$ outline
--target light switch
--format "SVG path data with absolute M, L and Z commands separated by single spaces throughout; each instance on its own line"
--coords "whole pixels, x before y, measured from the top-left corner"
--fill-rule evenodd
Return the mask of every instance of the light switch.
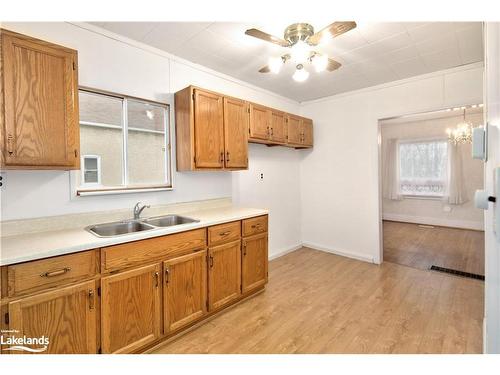
M 486 161 L 487 157 L 487 125 L 484 127 L 479 127 L 473 128 L 472 133 L 472 156 L 474 159 L 478 159 Z

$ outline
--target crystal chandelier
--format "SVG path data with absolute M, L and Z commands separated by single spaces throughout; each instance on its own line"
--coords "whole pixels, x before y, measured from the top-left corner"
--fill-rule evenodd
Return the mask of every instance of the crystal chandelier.
M 450 143 L 452 143 L 456 145 L 461 144 L 472 143 L 472 131 L 473 127 L 472 124 L 465 119 L 465 110 L 464 108 L 463 117 L 463 121 L 457 125 L 455 129 L 447 129 L 446 131 L 448 135 L 448 139 Z

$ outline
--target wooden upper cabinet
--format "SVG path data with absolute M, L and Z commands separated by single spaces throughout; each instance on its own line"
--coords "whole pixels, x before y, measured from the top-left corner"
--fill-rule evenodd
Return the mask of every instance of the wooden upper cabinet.
M 267 283 L 268 275 L 268 233 L 264 233 L 242 239 L 242 291 L 243 293 L 262 286 Z
M 237 99 L 225 97 L 224 100 L 224 128 L 225 150 L 225 168 L 248 168 L 248 140 L 247 136 L 249 123 L 248 105 L 245 101 Z
M 169 333 L 185 326 L 201 317 L 206 313 L 207 307 L 207 285 L 206 250 L 203 250 L 164 262 L 164 297 L 163 301 L 164 311 L 164 332 Z
M 209 284 L 208 288 L 209 294 L 209 310 L 212 311 L 229 303 L 238 298 L 241 293 L 241 241 L 237 240 L 220 246 L 209 248 L 209 269 L 208 276 Z
M 302 121 L 300 117 L 291 115 L 288 115 L 287 118 L 288 144 L 293 145 L 301 145 L 302 141 L 302 136 L 301 121 Z
M 308 146 L 312 147 L 313 145 L 313 125 L 312 120 L 308 119 L 303 119 L 302 122 L 302 142 L 304 146 Z
M 194 93 L 194 129 L 195 151 L 195 166 L 198 168 L 222 168 L 224 165 L 224 126 L 223 97 L 219 95 L 201 90 L 195 88 Z
M 0 119 L 2 138 L 2 167 L 9 169 L 79 169 L 79 132 L 77 51 L 47 42 L 5 30 L 0 30 L 1 50 L 1 71 L 0 78 L 3 89 L 0 93 Z
M 96 321 L 97 291 L 94 280 L 20 299 L 9 303 L 9 325 L 10 329 L 19 331 L 17 336 L 38 337 L 45 336 L 49 341 L 47 348 L 43 353 L 54 354 L 97 354 L 97 336 Z M 37 345 L 36 348 L 40 348 L 44 345 Z
M 160 337 L 161 310 L 160 283 L 160 264 L 153 264 L 101 278 L 101 327 L 102 353 L 130 353 L 149 343 L 153 342 Z
M 266 107 L 251 103 L 250 104 L 250 124 L 249 131 L 250 139 L 259 140 L 268 140 L 270 136 L 271 111 Z
M 175 102 L 177 170 L 182 171 L 211 170 L 235 170 L 248 168 L 248 108 L 246 102 L 209 91 L 190 86 L 175 93 Z
M 270 140 L 277 143 L 286 143 L 287 131 L 285 113 L 273 110 L 271 114 Z

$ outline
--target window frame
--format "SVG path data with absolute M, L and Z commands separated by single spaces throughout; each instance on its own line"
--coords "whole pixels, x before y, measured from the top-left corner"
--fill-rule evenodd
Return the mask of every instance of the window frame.
M 172 150 L 172 131 L 170 107 L 170 103 L 156 101 L 133 96 L 120 94 L 103 90 L 91 88 L 83 86 L 79 86 L 78 93 L 82 92 L 95 95 L 105 96 L 122 100 L 122 165 L 122 185 L 118 186 L 105 186 L 94 184 L 84 184 L 82 172 L 85 166 L 81 166 L 78 176 L 73 182 L 74 182 L 76 196 L 97 195 L 131 193 L 169 190 L 173 190 L 173 180 L 172 167 L 173 163 Z M 128 183 L 128 147 L 127 143 L 129 127 L 128 120 L 128 107 L 127 105 L 129 100 L 157 106 L 164 108 L 164 114 L 165 156 L 165 183 L 147 184 L 136 184 L 132 185 Z M 79 120 L 79 124 L 99 126 L 99 124 L 95 124 Z
M 430 138 L 417 138 L 399 139 L 398 142 L 397 164 L 398 172 L 397 170 L 398 178 L 398 189 L 400 196 L 406 199 L 414 199 L 437 200 L 441 200 L 445 198 L 447 194 L 448 184 L 449 155 L 448 144 L 448 139 L 441 137 L 432 137 Z M 447 160 L 446 167 L 445 190 L 442 195 L 430 194 L 404 194 L 401 190 L 401 167 L 400 146 L 401 144 L 422 143 L 430 143 L 433 142 L 442 142 L 446 143 L 447 147 L 446 160 Z

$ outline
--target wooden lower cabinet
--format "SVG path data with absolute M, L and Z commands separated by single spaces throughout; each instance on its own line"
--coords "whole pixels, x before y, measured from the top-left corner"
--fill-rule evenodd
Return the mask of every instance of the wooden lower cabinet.
M 9 329 L 20 331 L 15 335 L 31 337 L 38 337 L 45 336 L 49 341 L 45 353 L 71 354 L 96 353 L 97 347 L 96 310 L 97 301 L 96 284 L 93 280 L 24 298 L 9 303 Z M 15 351 L 14 354 L 29 353 L 24 351 Z M 38 345 L 34 348 L 43 347 Z
M 152 264 L 101 278 L 101 325 L 102 353 L 130 353 L 160 338 L 161 315 L 160 284 L 160 264 Z
M 209 264 L 208 268 L 209 292 L 209 310 L 214 310 L 231 302 L 238 298 L 241 293 L 241 240 L 237 240 L 226 244 L 210 248 L 208 254 Z
M 164 333 L 167 334 L 187 325 L 203 316 L 207 310 L 207 267 L 206 250 L 204 250 L 169 260 L 164 262 L 164 292 L 163 296 L 164 316 Z
M 268 238 L 267 233 L 263 233 L 246 238 L 242 239 L 242 292 L 244 293 L 262 286 L 267 283 L 268 275 Z

